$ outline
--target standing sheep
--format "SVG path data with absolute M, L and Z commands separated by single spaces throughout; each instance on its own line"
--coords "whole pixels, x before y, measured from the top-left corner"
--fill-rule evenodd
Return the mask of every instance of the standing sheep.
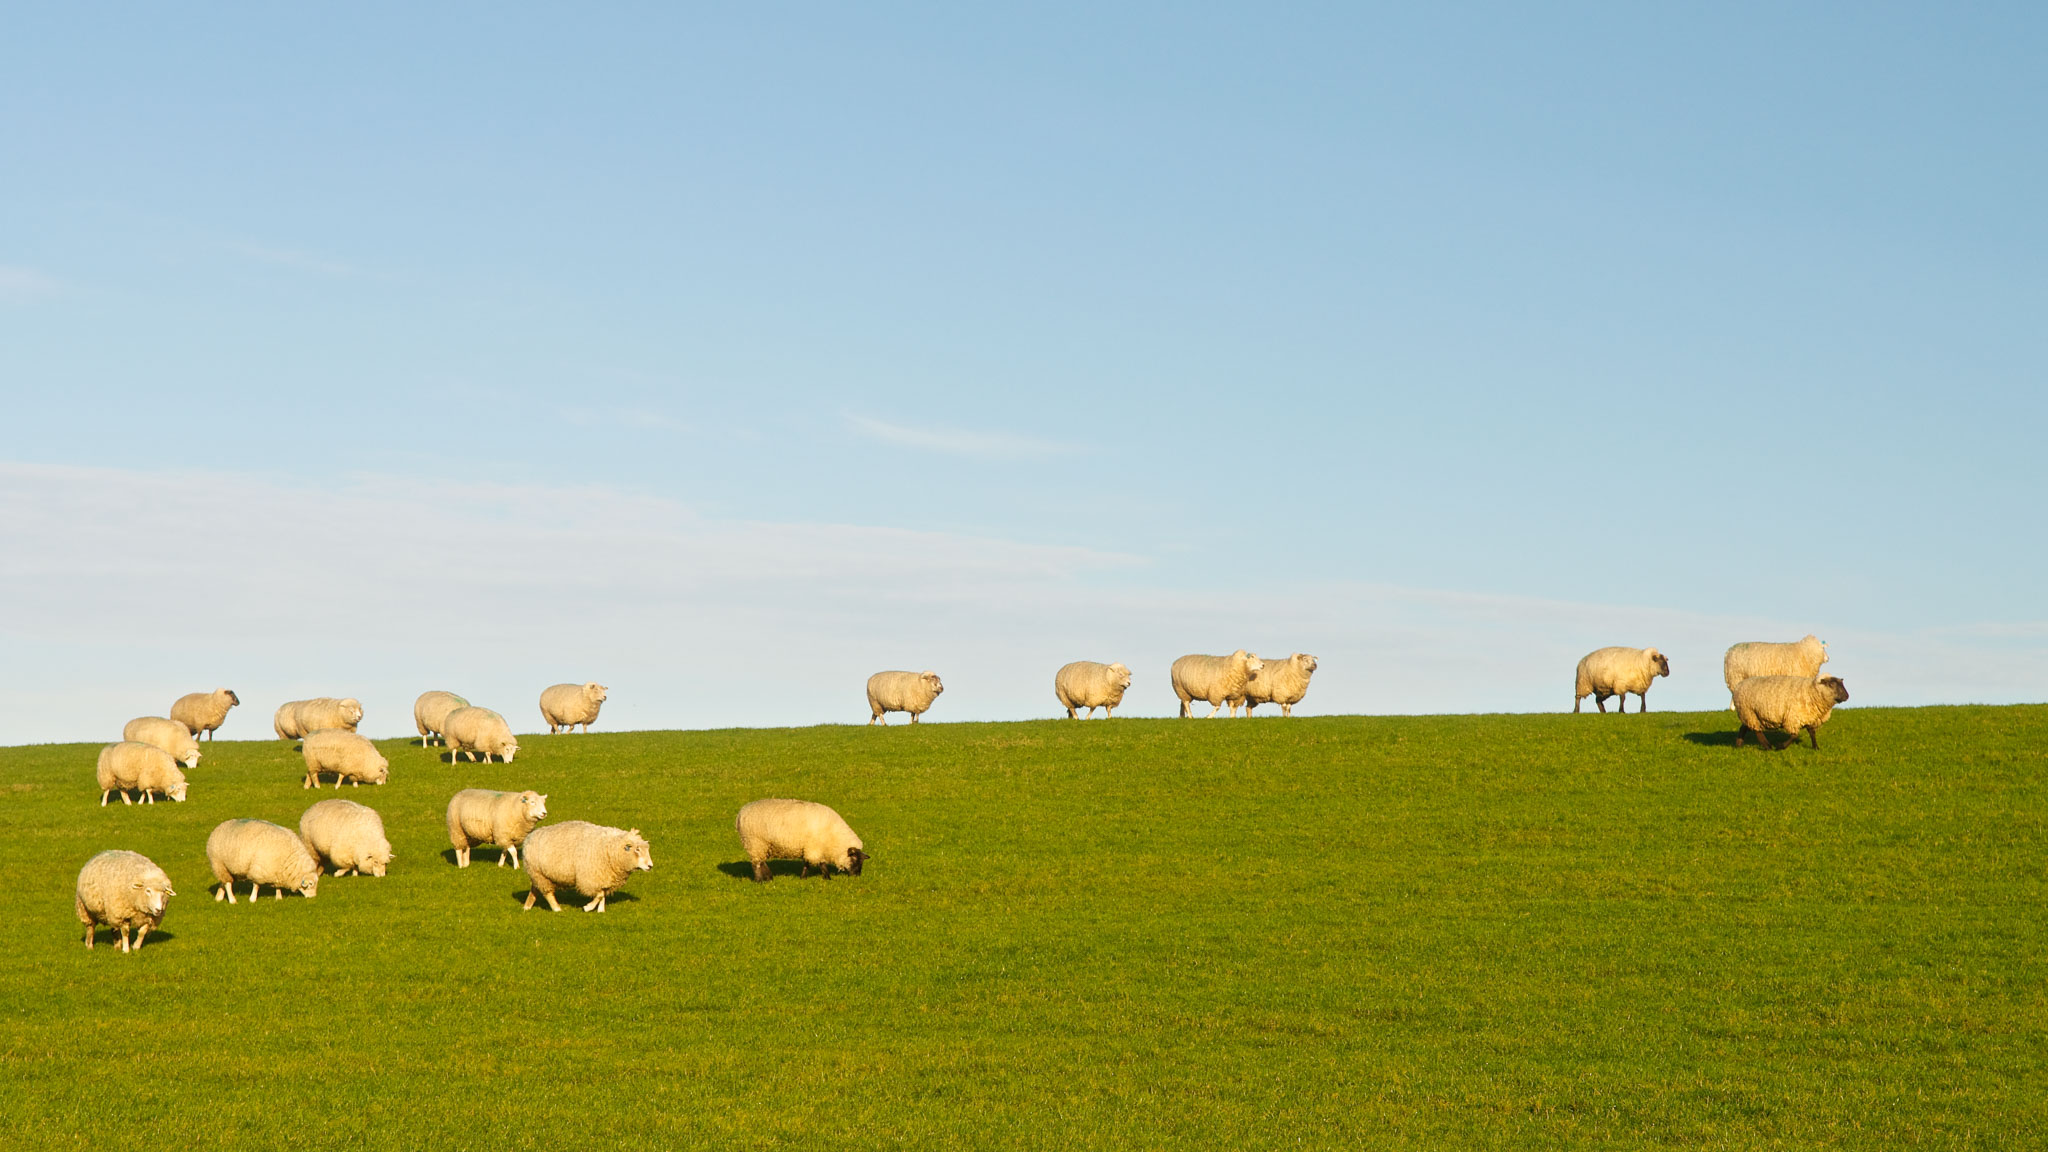
M 1799 676 L 1811 681 L 1818 676 L 1820 667 L 1828 661 L 1826 645 L 1810 633 L 1800 641 L 1783 643 L 1765 642 L 1745 642 L 1730 646 L 1724 657 L 1724 681 L 1731 694 L 1743 679 L 1760 676 Z
M 535 830 L 528 840 L 524 866 L 532 885 L 522 908 L 531 910 L 537 897 L 544 898 L 552 912 L 561 910 L 554 893 L 559 889 L 572 889 L 593 897 L 582 910 L 604 913 L 607 899 L 635 871 L 652 869 L 650 846 L 637 829 L 624 830 L 580 821 L 568 821 Z
M 287 740 L 301 739 L 311 732 L 324 729 L 343 729 L 354 732 L 364 715 L 362 705 L 354 698 L 340 698 L 319 697 L 306 700 L 288 702 L 280 706 L 274 716 L 274 728 L 279 738 Z
M 1248 717 L 1256 706 L 1263 703 L 1276 703 L 1281 706 L 1283 717 L 1291 717 L 1291 707 L 1300 702 L 1308 689 L 1310 679 L 1317 667 L 1317 659 L 1312 655 L 1295 653 L 1283 660 L 1262 662 L 1258 674 L 1246 683 L 1244 699 L 1245 713 Z
M 176 894 L 166 873 L 146 856 L 127 850 L 107 850 L 94 855 L 80 870 L 75 889 L 75 912 L 85 927 L 84 946 L 94 948 L 97 925 L 104 923 L 118 931 L 121 952 L 130 952 L 129 931 L 136 930 L 133 948 L 139 950 L 147 934 L 161 924 L 168 898 Z
M 450 692 L 435 690 L 421 694 L 415 705 L 415 720 L 422 747 L 431 746 L 434 737 L 440 735 L 448 713 L 470 705 L 465 698 Z
M 251 884 L 250 900 L 256 902 L 262 885 L 271 885 L 281 900 L 288 889 L 313 899 L 323 871 L 298 834 L 279 825 L 258 819 L 245 818 L 224 821 L 210 833 L 206 846 L 210 868 L 220 886 L 214 898 L 236 904 L 234 882 L 247 879 Z
M 153 804 L 155 794 L 162 793 L 175 802 L 183 802 L 187 796 L 187 781 L 171 754 L 154 745 L 133 741 L 123 741 L 104 747 L 98 757 L 96 775 L 98 786 L 102 788 L 101 806 L 106 806 L 112 793 L 119 790 L 125 804 L 132 804 L 127 791 L 138 790 L 146 803 Z
M 887 671 L 876 673 L 867 680 L 866 692 L 871 711 L 870 727 L 878 722 L 886 726 L 885 712 L 896 711 L 909 713 L 911 723 L 916 724 L 920 715 L 931 707 L 933 702 L 944 690 L 940 677 L 931 670 L 916 673 L 905 671 Z
M 834 809 L 820 803 L 775 797 L 751 802 L 741 808 L 734 823 L 758 883 L 770 880 L 769 859 L 798 859 L 805 862 L 799 878 L 807 877 L 809 868 L 816 865 L 827 880 L 833 868 L 859 876 L 867 856 L 863 841 Z
M 370 808 L 352 801 L 337 798 L 318 802 L 308 808 L 299 822 L 300 839 L 316 860 L 332 866 L 336 878 L 354 871 L 382 878 L 395 855 L 386 836 L 380 814 Z
M 388 781 L 389 763 L 369 739 L 344 729 L 322 729 L 306 734 L 301 749 L 306 771 L 302 787 L 317 790 L 322 773 L 335 773 L 337 791 L 346 778 L 358 787 L 364 780 L 380 786 Z
M 1814 751 L 1818 749 L 1817 728 L 1828 720 L 1835 704 L 1848 701 L 1849 695 L 1842 680 L 1832 676 L 1817 679 L 1795 676 L 1752 676 L 1738 684 L 1733 693 L 1733 704 L 1740 724 L 1735 742 L 1736 748 L 1742 746 L 1743 732 L 1753 732 L 1759 744 L 1767 750 L 1779 750 L 1765 733 L 1772 731 L 1787 731 L 1793 735 L 1789 744 L 1796 744 L 1802 730 L 1810 737 Z
M 222 688 L 209 693 L 193 693 L 180 697 L 172 706 L 168 715 L 185 726 L 195 738 L 213 739 L 213 732 L 222 726 L 229 710 L 240 704 L 238 695 L 230 689 Z
M 589 682 L 582 684 L 557 684 L 544 690 L 539 699 L 540 711 L 551 735 L 562 729 L 573 731 L 579 723 L 587 735 L 589 724 L 596 720 L 602 703 L 607 699 L 608 687 L 595 682 Z
M 546 816 L 546 796 L 532 791 L 506 792 L 467 788 L 454 795 L 447 808 L 447 827 L 450 840 L 456 851 L 458 868 L 469 867 L 471 848 L 479 843 L 500 847 L 499 865 L 519 865 L 519 848 L 534 830 L 536 824 Z
M 449 753 L 450 764 L 455 763 L 458 756 L 466 755 L 473 762 L 480 758 L 487 762 L 494 755 L 510 764 L 518 750 L 518 745 L 503 717 L 494 711 L 482 707 L 469 706 L 454 710 L 445 717 L 441 731 Z
M 1130 670 L 1122 663 L 1103 664 L 1091 661 L 1077 661 L 1062 666 L 1055 675 L 1055 694 L 1069 718 L 1077 719 L 1077 709 L 1086 709 L 1089 719 L 1097 706 L 1104 708 L 1106 718 L 1113 716 L 1113 707 L 1120 705 L 1131 682 Z
M 180 722 L 160 717 L 140 717 L 130 721 L 124 726 L 122 740 L 154 745 L 169 753 L 176 762 L 187 768 L 196 767 L 201 757 L 198 743 L 189 729 Z
M 1260 675 L 1264 666 L 1258 657 L 1240 649 L 1228 656 L 1186 655 L 1171 664 L 1170 675 L 1173 688 L 1180 701 L 1180 718 L 1191 717 L 1191 701 L 1199 699 L 1212 703 L 1211 719 L 1228 703 L 1232 717 L 1237 716 L 1237 706 L 1246 699 L 1250 683 Z
M 1669 675 L 1668 659 L 1655 648 L 1637 649 L 1621 646 L 1598 649 L 1582 658 L 1576 669 L 1574 713 L 1580 712 L 1582 698 L 1592 695 L 1600 712 L 1605 713 L 1604 701 L 1611 696 L 1620 696 L 1619 712 L 1626 712 L 1626 696 L 1633 691 L 1641 698 L 1641 711 L 1647 712 L 1647 691 L 1655 677 Z

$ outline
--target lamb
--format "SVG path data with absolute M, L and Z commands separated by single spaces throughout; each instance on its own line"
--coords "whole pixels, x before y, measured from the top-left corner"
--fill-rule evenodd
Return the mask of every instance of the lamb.
M 1192 700 L 1201 699 L 1212 703 L 1212 719 L 1228 702 L 1233 718 L 1237 713 L 1237 705 L 1248 698 L 1249 684 L 1262 673 L 1263 661 L 1240 648 L 1228 656 L 1186 655 L 1173 662 L 1170 673 L 1173 688 L 1180 700 L 1180 718 L 1190 718 Z
M 1580 712 L 1582 698 L 1592 695 L 1600 712 L 1605 713 L 1605 700 L 1611 696 L 1621 696 L 1619 711 L 1626 713 L 1626 695 L 1633 692 L 1641 698 L 1640 711 L 1647 712 L 1647 691 L 1655 677 L 1669 675 L 1669 660 L 1655 648 L 1637 649 L 1621 646 L 1598 649 L 1582 658 L 1576 670 L 1574 713 Z
M 1244 695 L 1245 713 L 1248 717 L 1256 706 L 1263 703 L 1276 703 L 1281 706 L 1283 717 L 1291 717 L 1291 706 L 1300 702 L 1308 689 L 1310 678 L 1318 666 L 1316 656 L 1295 652 L 1284 660 L 1263 662 L 1257 676 L 1246 682 Z
M 274 716 L 274 728 L 279 738 L 287 740 L 301 739 L 311 732 L 326 729 L 343 729 L 354 732 L 364 715 L 360 702 L 354 698 L 317 697 L 308 700 L 292 701 L 280 706 Z
M 531 910 L 537 897 L 545 898 L 551 911 L 561 911 L 554 892 L 565 887 L 593 897 L 582 910 L 604 913 L 608 896 L 619 888 L 634 871 L 652 870 L 650 847 L 637 829 L 623 830 L 578 820 L 537 829 L 528 840 L 524 866 L 532 884 L 522 909 Z
M 222 726 L 229 710 L 240 704 L 238 695 L 232 690 L 221 688 L 209 693 L 193 693 L 180 697 L 172 706 L 168 715 L 185 726 L 195 738 L 213 739 L 213 732 Z
M 1826 645 L 1810 633 L 1800 641 L 1787 643 L 1757 642 L 1738 643 L 1730 647 L 1724 657 L 1724 682 L 1731 692 L 1746 678 L 1760 676 L 1797 676 L 1812 682 L 1818 675 L 1820 667 L 1828 661 Z
M 308 808 L 299 822 L 300 839 L 315 859 L 333 867 L 336 878 L 357 871 L 380 878 L 385 876 L 389 862 L 395 855 L 386 836 L 380 814 L 373 809 L 351 801 L 337 798 L 317 802 Z
M 870 727 L 878 722 L 886 726 L 885 712 L 896 711 L 909 713 L 911 724 L 917 723 L 920 715 L 931 707 L 934 701 L 944 690 L 940 677 L 930 669 L 921 672 L 895 671 L 878 672 L 868 679 L 866 691 L 871 710 Z
M 1802 729 L 1810 737 L 1814 751 L 1818 749 L 1817 730 L 1830 716 L 1834 706 L 1850 698 L 1843 681 L 1832 676 L 1815 679 L 1797 676 L 1751 676 L 1737 685 L 1733 693 L 1733 703 L 1740 724 L 1735 743 L 1739 749 L 1744 732 L 1754 732 L 1758 743 L 1768 750 L 1779 750 L 1765 733 L 1774 730 L 1792 733 L 1790 744 L 1796 744 Z
M 317 789 L 322 773 L 335 773 L 337 791 L 345 778 L 358 787 L 364 780 L 380 786 L 389 779 L 389 762 L 368 738 L 344 729 L 322 729 L 306 734 L 301 749 L 306 771 L 302 787 Z
M 113 793 L 119 790 L 125 804 L 133 804 L 127 793 L 131 790 L 140 791 L 145 802 L 153 805 L 155 793 L 162 793 L 175 802 L 183 802 L 187 797 L 187 781 L 171 754 L 154 745 L 133 741 L 123 741 L 103 747 L 97 762 L 97 781 L 102 790 L 101 806 L 105 806 Z
M 451 711 L 444 719 L 441 731 L 446 745 L 450 750 L 450 764 L 454 763 L 458 755 L 466 755 L 473 762 L 481 758 L 487 762 L 493 755 L 498 756 L 506 763 L 511 763 L 518 750 L 518 745 L 503 717 L 494 711 L 480 707 L 468 706 Z
M 139 950 L 149 932 L 160 925 L 170 897 L 176 895 L 168 875 L 147 857 L 133 851 L 110 850 L 97 853 L 80 869 L 75 890 L 75 911 L 85 928 L 84 944 L 90 951 L 94 946 L 97 925 L 104 923 L 118 932 L 121 952 L 130 952 L 129 931 L 136 930 L 132 949 Z
M 1113 707 L 1120 705 L 1131 682 L 1130 670 L 1122 663 L 1103 664 L 1091 661 L 1077 661 L 1062 666 L 1055 675 L 1055 694 L 1070 718 L 1078 718 L 1076 709 L 1086 709 L 1089 719 L 1097 706 L 1104 708 L 1106 718 L 1113 717 Z
M 471 848 L 477 844 L 491 844 L 500 847 L 499 865 L 519 865 L 519 848 L 534 830 L 536 824 L 547 815 L 546 796 L 529 790 L 515 793 L 466 788 L 452 797 L 447 810 L 447 824 L 450 840 L 456 850 L 458 867 L 469 867 Z
M 456 709 L 469 706 L 469 702 L 465 698 L 450 692 L 436 690 L 423 693 L 417 700 L 415 706 L 415 720 L 422 747 L 431 746 L 434 737 L 440 735 L 447 715 Z
M 563 729 L 572 731 L 580 723 L 586 735 L 589 724 L 595 721 L 608 693 L 607 686 L 594 682 L 579 685 L 568 683 L 554 685 L 544 690 L 539 699 L 540 710 L 551 734 Z
M 775 798 L 750 802 L 741 808 L 734 823 L 758 883 L 770 880 L 769 859 L 798 859 L 805 862 L 799 878 L 807 877 L 809 868 L 816 865 L 828 881 L 834 868 L 859 877 L 866 859 L 863 842 L 837 812 L 826 805 L 802 800 Z
M 262 885 L 271 885 L 281 900 L 287 890 L 297 891 L 307 898 L 314 898 L 323 871 L 298 834 L 277 824 L 251 818 L 224 820 L 209 836 L 206 847 L 210 868 L 220 885 L 214 899 L 236 903 L 233 883 L 243 879 L 251 883 L 250 900 L 256 902 Z
M 140 717 L 130 721 L 124 726 L 122 740 L 154 745 L 169 753 L 176 762 L 187 768 L 197 767 L 201 755 L 198 744 L 191 731 L 182 722 L 160 717 Z

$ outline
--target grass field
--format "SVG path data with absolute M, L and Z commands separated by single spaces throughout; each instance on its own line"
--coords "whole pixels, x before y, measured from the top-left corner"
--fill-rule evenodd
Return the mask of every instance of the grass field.
M 338 1148 L 821 1147 L 2038 1147 L 2048 1140 L 2048 788 L 2048 706 L 1840 710 L 1815 751 L 1732 749 L 1732 713 L 1004 723 L 526 737 L 514 765 L 448 765 L 438 750 L 390 740 L 391 784 L 341 793 L 380 809 L 399 855 L 388 878 L 326 878 L 317 898 L 214 903 L 203 842 L 220 819 L 254 815 L 292 826 L 311 800 L 290 744 L 226 741 L 208 748 L 186 804 L 98 808 L 92 745 L 0 749 L 0 867 L 9 895 L 0 966 L 0 1147 Z M 467 785 L 546 791 L 551 817 L 640 827 L 657 868 L 631 878 L 605 914 L 522 912 L 523 875 L 482 862 L 458 871 L 442 829 L 447 796 Z M 822 800 L 841 810 L 874 854 L 862 878 L 750 881 L 730 821 L 742 802 L 774 794 Z M 162 929 L 138 955 L 83 948 L 70 897 L 78 866 L 110 846 L 150 854 L 179 887 Z

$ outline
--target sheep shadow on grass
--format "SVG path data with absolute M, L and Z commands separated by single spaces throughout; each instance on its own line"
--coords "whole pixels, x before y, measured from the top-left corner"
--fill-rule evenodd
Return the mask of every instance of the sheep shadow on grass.
M 564 912 L 582 910 L 582 905 L 589 902 L 591 897 L 568 888 L 557 888 L 555 895 Z M 625 890 L 613 891 L 606 899 L 607 906 L 638 901 L 639 897 Z M 526 898 L 532 890 L 529 886 L 523 886 L 511 895 L 515 902 L 523 906 Z M 536 896 L 533 911 L 548 911 L 545 899 Z
M 523 857 L 521 866 L 510 866 L 507 850 L 488 845 L 477 845 L 471 849 L 470 867 L 474 868 L 480 865 L 494 868 L 499 867 L 498 859 L 507 858 L 507 867 L 514 867 L 523 874 Z M 440 851 L 441 858 L 452 867 L 458 866 L 457 850 L 451 847 Z
M 780 877 L 798 878 L 804 870 L 804 862 L 800 860 L 784 860 L 778 859 L 768 861 L 771 880 Z M 752 881 L 754 872 L 751 862 L 743 860 L 735 862 L 717 864 L 716 870 L 732 878 Z M 822 870 L 813 868 L 813 872 L 822 874 Z
M 1710 732 L 1692 732 L 1684 734 L 1684 739 L 1696 745 L 1734 748 L 1737 732 L 1730 730 Z

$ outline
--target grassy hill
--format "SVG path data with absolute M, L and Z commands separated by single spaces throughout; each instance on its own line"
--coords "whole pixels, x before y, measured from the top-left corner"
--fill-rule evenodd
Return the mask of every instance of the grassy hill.
M 203 842 L 219 820 L 254 815 L 292 826 L 311 801 L 290 744 L 224 741 L 208 748 L 186 804 L 98 808 L 93 744 L 0 749 L 0 862 L 9 913 L 0 948 L 0 1140 L 8 1148 L 215 1147 L 562 1149 L 609 1141 L 632 1147 L 2018 1147 L 2048 1139 L 2047 706 L 1838 711 L 1816 751 L 1733 750 L 1731 713 L 1045 722 L 526 737 L 516 764 L 449 765 L 438 750 L 389 740 L 392 783 L 340 793 L 380 809 L 399 855 L 388 878 L 326 878 L 317 898 L 214 903 Z M 520 910 L 526 883 L 485 849 L 458 871 L 442 829 L 446 798 L 464 786 L 540 789 L 561 818 L 640 827 L 657 867 L 630 880 L 604 915 Z M 874 858 L 862 878 L 750 881 L 730 821 L 742 802 L 778 794 L 830 802 L 862 833 Z M 79 865 L 110 846 L 148 853 L 179 886 L 163 928 L 138 955 L 83 949 L 70 898 Z

